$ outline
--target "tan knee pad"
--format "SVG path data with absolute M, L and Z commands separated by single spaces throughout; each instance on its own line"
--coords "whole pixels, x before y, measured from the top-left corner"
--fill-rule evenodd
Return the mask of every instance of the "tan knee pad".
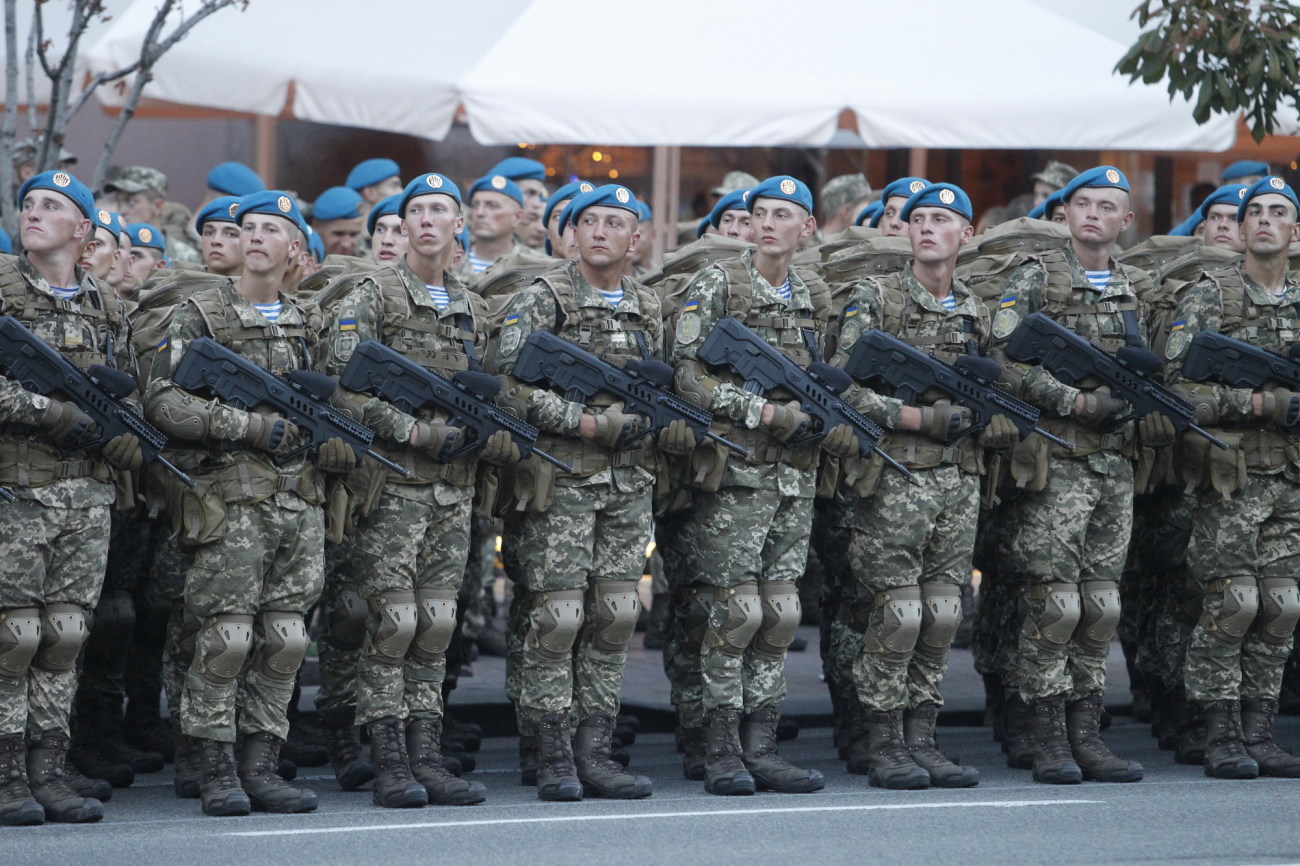
M 1255 627 L 1255 633 L 1264 642 L 1276 645 L 1284 645 L 1291 637 L 1300 618 L 1300 591 L 1294 578 L 1263 578 L 1258 581 L 1259 599 L 1259 612 Z
M 545 658 L 557 661 L 570 658 L 573 646 L 584 620 L 584 589 L 536 592 L 530 614 L 530 625 L 526 640 L 529 645 Z
M 1080 592 L 1076 586 L 1066 583 L 1032 585 L 1025 590 L 1025 597 L 1029 604 L 1022 626 L 1023 633 L 1031 641 L 1046 650 L 1061 651 L 1068 646 L 1082 616 Z M 1035 620 L 1034 602 L 1043 602 L 1043 613 Z
M 594 614 L 594 621 L 590 625 L 590 640 L 592 645 L 602 651 L 618 653 L 626 649 L 634 632 L 641 607 L 637 589 L 637 581 L 597 581 L 592 589 Z
M 886 656 L 898 660 L 906 660 L 912 654 L 921 631 L 922 621 L 922 589 L 918 584 L 893 588 L 875 594 L 873 608 L 882 611 L 883 617 L 870 616 L 863 638 L 864 649 L 873 654 Z
M 758 655 L 774 659 L 782 659 L 795 636 L 802 617 L 801 604 L 796 585 L 792 582 L 767 581 L 759 584 L 761 602 L 762 620 L 753 644 L 754 652 Z
M 292 611 L 262 611 L 257 615 L 263 634 L 262 642 L 254 655 L 253 668 L 269 680 L 292 683 L 304 658 L 310 641 L 304 619 L 300 614 Z
M 0 677 L 19 679 L 25 677 L 40 646 L 42 629 L 40 609 L 35 607 L 0 609 Z
M 226 686 L 234 681 L 251 651 L 253 640 L 253 615 L 218 614 L 206 619 L 198 634 L 195 649 L 195 660 L 199 667 L 199 675 L 204 681 L 216 686 Z
M 1114 637 L 1121 617 L 1121 603 L 1118 583 L 1114 581 L 1082 581 L 1081 588 L 1081 623 L 1074 638 L 1080 646 L 1097 653 L 1107 652 Z
M 919 645 L 936 650 L 945 650 L 950 647 L 962 620 L 961 588 L 952 584 L 930 583 L 922 586 L 923 607 Z
M 452 638 L 456 625 L 457 603 L 457 589 L 453 587 L 429 587 L 416 590 L 417 627 L 409 653 L 415 658 L 426 663 L 436 663 L 442 660 Z
M 68 603 L 53 603 L 45 605 L 42 614 L 42 624 L 39 649 L 33 663 L 36 667 L 48 671 L 60 672 L 73 670 L 79 653 L 88 636 L 88 617 L 85 609 L 80 605 Z
M 353 651 L 361 649 L 366 636 L 368 612 L 365 601 L 354 587 L 348 586 L 335 593 L 329 609 L 326 614 L 329 624 L 329 643 L 338 649 Z
M 368 600 L 369 613 L 364 653 L 377 661 L 393 666 L 400 665 L 405 658 L 417 628 L 416 600 L 414 592 L 402 590 L 389 592 Z
M 709 611 L 711 604 L 713 591 L 711 587 L 692 586 L 680 590 L 675 609 L 677 626 L 686 646 L 701 647 L 709 626 Z
M 713 589 L 712 597 L 713 603 L 725 603 L 727 618 L 720 630 L 715 630 L 711 622 L 705 634 L 705 643 L 729 656 L 738 657 L 744 654 L 762 623 L 762 613 L 759 589 L 756 582 L 747 582 L 734 587 L 718 587 Z
M 1206 595 L 1220 593 L 1224 602 L 1216 612 L 1203 607 L 1198 625 L 1220 640 L 1229 643 L 1237 643 L 1247 634 L 1259 611 L 1260 603 L 1258 586 L 1254 577 L 1241 576 L 1210 581 L 1206 588 Z

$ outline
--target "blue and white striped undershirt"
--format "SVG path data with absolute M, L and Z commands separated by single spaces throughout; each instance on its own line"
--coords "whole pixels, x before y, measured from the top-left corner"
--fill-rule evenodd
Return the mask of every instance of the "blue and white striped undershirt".
M 484 259 L 478 257 L 471 251 L 468 256 L 468 260 L 473 273 L 481 273 L 487 270 L 492 263 L 492 260 Z
M 1096 271 L 1085 270 L 1085 276 L 1092 287 L 1095 291 L 1102 292 L 1107 288 L 1112 272 L 1108 270 Z
M 50 286 L 50 290 L 58 297 L 63 300 L 72 300 L 81 290 L 81 286 L 76 286 L 69 288 Z
M 940 301 L 946 310 L 955 310 L 957 306 L 955 295 L 951 291 Z
M 789 302 L 792 296 L 792 287 L 788 275 L 786 279 L 780 286 L 773 287 L 777 293 L 784 301 Z
M 609 291 L 605 290 L 598 290 L 603 299 L 612 307 L 617 307 L 624 297 L 624 293 L 620 285 L 618 289 Z
M 449 297 L 445 287 L 426 284 L 431 300 L 440 311 L 445 310 L 449 303 Z
M 272 323 L 276 323 L 282 311 L 282 302 L 278 301 L 272 303 L 264 304 L 253 303 L 253 305 L 266 319 Z

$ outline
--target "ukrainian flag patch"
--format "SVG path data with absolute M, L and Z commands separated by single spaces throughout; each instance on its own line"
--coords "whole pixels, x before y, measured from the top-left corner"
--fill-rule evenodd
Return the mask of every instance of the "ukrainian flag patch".
M 845 309 L 843 314 L 846 319 L 856 316 L 858 312 L 858 308 L 855 304 L 846 308 Z
M 1185 321 L 1181 321 L 1174 323 L 1171 327 L 1170 331 L 1175 331 L 1180 330 L 1184 328 L 1186 323 Z
M 517 323 L 520 317 L 520 313 L 511 313 L 506 317 L 504 321 L 504 325 L 511 325 Z
M 690 300 L 682 308 L 683 312 L 693 312 L 699 309 L 699 300 Z
M 355 331 L 357 328 L 357 324 L 355 319 L 341 319 L 339 325 L 339 331 Z
M 156 349 L 159 352 L 165 351 L 169 347 L 169 342 L 167 339 L 163 339 L 162 341 L 157 344 Z
M 1015 296 L 1008 296 L 1000 300 L 1000 308 L 1006 308 L 1013 307 L 1016 302 Z

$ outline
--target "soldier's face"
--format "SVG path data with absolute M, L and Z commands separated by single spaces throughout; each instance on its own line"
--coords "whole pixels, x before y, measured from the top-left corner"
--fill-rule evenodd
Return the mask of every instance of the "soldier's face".
M 1075 192 L 1066 203 L 1066 220 L 1072 236 L 1076 242 L 1092 246 L 1111 246 L 1134 219 L 1134 214 L 1129 211 L 1129 194 L 1123 190 L 1112 188 L 1088 188 L 1084 187 Z
M 404 232 L 402 220 L 394 213 L 377 218 L 372 238 L 371 253 L 372 260 L 381 265 L 389 265 L 394 264 L 405 255 L 408 247 L 408 239 Z
M 1247 205 L 1243 222 L 1239 226 L 1240 234 L 1246 250 L 1256 255 L 1273 255 L 1286 252 L 1293 241 L 1300 240 L 1300 227 L 1297 223 L 1297 212 L 1291 201 L 1283 195 L 1271 193 L 1254 197 Z
M 908 235 L 912 248 L 913 256 L 917 261 L 929 264 L 955 261 L 960 250 L 973 237 L 973 228 L 967 220 L 949 209 L 937 207 L 915 207 L 909 215 Z
M 565 254 L 565 248 L 563 244 L 563 228 L 560 224 L 561 214 L 570 199 L 562 199 L 552 208 L 549 221 L 547 225 L 547 236 L 550 241 L 553 255 L 563 258 Z
M 751 231 L 759 252 L 776 259 L 795 252 L 804 238 L 810 236 L 815 226 L 815 219 L 804 208 L 783 199 L 763 197 L 755 200 L 750 221 Z
M 640 235 L 637 229 L 638 223 L 636 216 L 621 208 L 593 206 L 585 209 L 579 217 L 575 229 L 575 240 L 581 261 L 596 268 L 622 267 L 629 254 L 635 251 L 639 245 Z
M 163 258 L 161 253 L 151 248 L 135 247 L 129 252 L 127 261 L 125 278 L 119 288 L 119 293 L 126 298 L 133 298 L 138 290 L 149 277 L 152 270 L 164 267 Z
M 513 198 L 505 194 L 483 190 L 475 193 L 470 204 L 470 221 L 471 231 L 476 239 L 495 241 L 508 237 L 514 233 L 516 225 L 522 220 L 523 210 Z
M 119 253 L 106 279 L 109 285 L 120 292 L 120 288 L 127 279 L 127 270 L 129 263 L 132 246 L 129 236 L 121 232 L 118 236 L 119 242 Z
M 717 233 L 727 237 L 741 240 L 747 242 L 752 242 L 753 234 L 751 227 L 751 220 L 749 212 L 745 210 L 733 210 L 724 211 L 720 218 Z
M 360 216 L 352 218 L 314 222 L 313 227 L 320 235 L 327 254 L 352 256 L 356 254 L 359 238 L 364 226 L 364 219 Z
M 1205 245 L 1240 252 L 1245 250 L 1237 220 L 1237 206 L 1229 204 L 1216 204 L 1210 207 L 1202 224 L 1202 237 Z
M 885 203 L 881 218 L 878 224 L 883 236 L 890 237 L 906 237 L 908 233 L 907 225 L 900 219 L 901 210 L 908 198 L 901 196 L 891 196 Z
M 1033 185 L 1034 207 L 1042 203 L 1055 192 L 1060 188 L 1040 180 L 1036 180 Z
M 369 205 L 373 205 L 384 198 L 402 192 L 403 186 L 399 177 L 395 176 L 365 187 L 359 191 L 362 197 Z
M 448 196 L 440 194 L 431 194 L 413 197 L 407 204 L 404 220 L 409 250 L 422 257 L 432 259 L 445 255 L 457 243 L 456 235 L 464 227 L 464 220 L 455 201 Z
M 116 264 L 119 254 L 118 244 L 115 235 L 101 226 L 96 226 L 86 243 L 79 264 L 87 272 L 100 279 L 106 279 Z
M 114 194 L 116 199 L 116 209 L 125 219 L 128 223 L 141 222 L 156 224 L 160 215 L 165 202 L 164 198 L 149 191 L 126 192 L 121 190 L 116 190 Z
M 28 191 L 21 204 L 20 223 L 20 235 L 24 249 L 35 252 L 50 252 L 74 245 L 79 248 L 92 230 L 92 224 L 69 197 L 43 188 Z
M 241 220 L 241 247 L 245 272 L 250 274 L 271 275 L 282 273 L 293 258 L 297 256 L 302 247 L 301 233 L 295 225 L 287 220 L 268 214 L 253 213 L 246 216 Z
M 1054 205 L 1051 210 L 1050 217 L 1051 222 L 1062 225 L 1066 224 L 1065 205 Z
M 204 224 L 201 240 L 201 253 L 204 263 L 211 272 L 221 274 L 230 274 L 239 269 L 243 262 L 240 240 L 241 236 L 239 227 L 232 223 L 217 221 L 211 221 Z

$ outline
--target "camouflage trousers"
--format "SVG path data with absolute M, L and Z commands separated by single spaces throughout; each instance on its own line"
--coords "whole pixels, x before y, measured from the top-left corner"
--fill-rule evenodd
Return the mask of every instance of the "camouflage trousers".
M 1089 606 L 1085 601 L 1082 616 L 1067 643 L 1053 642 L 1043 630 L 1054 614 L 1048 612 L 1053 586 L 1078 591 L 1091 580 L 1119 583 L 1131 535 L 1133 476 L 1131 462 L 1114 452 L 1101 452 L 1082 458 L 1052 459 L 1048 483 L 1042 492 L 1021 492 L 1011 505 L 1007 570 L 1026 587 L 1021 597 L 1022 622 L 1016 664 L 1021 697 L 1026 701 L 1065 693 L 1070 701 L 1104 692 L 1109 638 L 1088 636 Z
M 590 627 L 596 622 L 595 589 L 600 582 L 638 582 L 645 568 L 645 550 L 651 536 L 652 476 L 638 467 L 620 467 L 587 479 L 561 480 L 556 485 L 553 505 L 545 512 L 506 521 L 503 547 L 510 550 L 512 569 L 517 570 L 516 602 L 520 615 L 526 609 L 527 630 L 518 659 L 518 708 L 523 733 L 546 714 L 569 711 L 576 721 L 600 712 L 617 714 L 627 654 L 626 642 L 620 649 L 601 648 Z M 568 653 L 546 650 L 539 644 L 539 636 L 549 629 L 545 593 L 568 590 L 586 590 L 583 626 Z
M 315 698 L 315 706 L 320 710 L 342 705 L 356 707 L 357 701 L 358 657 L 364 641 L 367 617 L 367 609 L 353 561 L 352 538 L 346 538 L 340 543 L 326 543 L 324 550 L 325 573 L 324 586 L 320 602 L 321 628 L 317 643 L 321 684 Z
M 443 710 L 441 690 L 446 668 L 446 652 L 427 652 L 420 647 L 423 613 L 417 620 L 417 633 L 401 659 L 390 658 L 378 649 L 385 626 L 384 597 L 394 591 L 416 592 L 434 587 L 460 590 L 469 549 L 472 490 L 439 483 L 427 485 L 387 485 L 378 505 L 353 537 L 352 562 L 368 610 L 366 637 L 357 665 L 357 723 L 364 724 L 384 718 L 442 718 Z
M 1005 689 L 1016 688 L 1016 660 L 1018 645 L 1017 637 L 1022 617 L 1020 602 L 1024 587 L 1007 568 L 1011 535 L 1011 505 L 1004 499 L 995 505 L 980 512 L 972 565 L 980 572 L 972 646 L 973 661 L 976 671 L 986 677 L 998 677 Z
M 47 507 L 31 499 L 21 498 L 1 506 L 6 538 L 0 570 L 0 611 L 7 613 L 15 608 L 42 608 L 49 603 L 77 604 L 88 617 L 99 600 L 109 543 L 109 506 L 102 505 L 78 508 Z M 47 731 L 69 732 L 69 715 L 77 686 L 76 668 L 60 669 L 64 665 L 46 665 L 39 651 L 23 677 L 0 676 L 0 734 L 28 732 L 32 739 Z
M 182 550 L 165 527 L 161 527 L 155 539 L 155 550 L 148 577 L 149 595 L 157 605 L 166 604 L 169 609 L 162 659 L 162 684 L 169 706 L 178 718 L 187 671 L 192 663 L 197 635 L 202 624 L 192 613 L 188 614 L 184 603 L 185 577 L 193 561 L 192 551 Z
M 839 718 L 850 716 L 858 706 L 852 671 L 853 663 L 860 651 L 863 628 L 853 616 L 848 601 L 855 593 L 850 554 L 857 502 L 855 498 L 815 499 L 810 537 L 810 546 L 821 562 L 824 574 L 821 599 L 820 651 L 823 673 L 832 701 L 833 712 Z
M 748 584 L 788 582 L 791 587 L 805 569 L 813 498 L 732 485 L 713 493 L 698 493 L 693 517 L 682 529 L 682 540 L 697 568 L 694 578 L 706 594 L 713 589 L 708 608 L 708 632 L 700 650 L 703 710 L 733 708 L 747 714 L 781 702 L 786 694 L 785 657 L 756 652 L 753 639 L 743 653 L 735 654 L 714 637 L 723 633 L 730 614 L 725 590 Z
M 1117 631 L 1127 658 L 1138 677 L 1149 682 L 1175 681 L 1181 686 L 1183 658 L 1190 635 L 1190 626 L 1186 617 L 1178 615 L 1187 604 L 1198 600 L 1199 592 L 1187 599 L 1186 556 L 1196 496 L 1175 488 L 1167 488 L 1135 497 L 1133 532 L 1127 561 L 1121 582 L 1123 614 Z
M 860 648 L 851 669 L 859 703 L 868 710 L 908 709 L 927 703 L 943 704 L 940 686 L 947 669 L 950 647 L 957 623 L 935 622 L 936 606 L 955 601 L 960 612 L 959 587 L 969 584 L 979 508 L 979 477 L 966 474 L 954 465 L 915 471 L 916 483 L 895 472 L 883 474 L 874 495 L 859 501 L 849 556 L 854 582 L 851 604 L 864 632 Z M 892 592 L 903 587 L 920 587 L 921 598 L 916 599 L 918 623 L 914 630 L 900 625 Z
M 684 543 L 683 529 L 693 518 L 693 508 L 660 517 L 655 524 L 656 553 L 660 556 L 671 602 L 669 615 L 665 623 L 662 664 L 670 685 L 670 700 L 677 711 L 679 724 L 684 728 L 700 728 L 703 723 L 703 689 L 700 670 L 701 646 L 707 624 L 707 606 L 701 603 L 695 576 L 700 569 L 691 557 L 692 550 Z
M 86 643 L 78 689 L 82 693 L 93 692 L 111 695 L 119 699 L 125 694 L 126 665 L 136 624 L 134 595 L 136 587 L 146 581 L 152 549 L 150 543 L 151 524 L 139 514 L 114 510 L 111 514 L 110 532 L 106 571 L 101 593 L 92 618 L 93 626 Z
M 1296 580 L 1300 572 L 1300 484 L 1281 473 L 1270 475 L 1250 473 L 1246 487 L 1230 501 L 1208 492 L 1199 498 L 1193 516 L 1187 564 L 1194 579 L 1203 589 L 1201 617 L 1192 632 L 1185 662 L 1185 680 L 1188 699 L 1196 701 L 1276 699 L 1280 693 L 1283 670 L 1292 646 L 1297 602 Z M 1253 594 L 1258 600 L 1258 613 L 1249 623 L 1232 614 Z M 1254 594 L 1247 587 L 1257 581 L 1259 587 Z
M 303 617 L 320 596 L 323 584 L 324 514 L 319 507 L 306 504 L 291 493 L 281 492 L 258 503 L 227 503 L 227 531 L 223 538 L 198 548 L 186 577 L 185 596 L 186 614 L 203 623 L 199 643 L 218 614 L 255 615 L 262 611 L 290 612 Z M 247 734 L 263 731 L 283 740 L 289 732 L 286 711 L 293 693 L 293 678 L 272 677 L 262 671 L 268 641 L 260 617 L 253 622 L 252 663 L 240 682 L 218 683 L 205 676 L 202 652 L 197 651 L 185 678 L 181 707 L 183 732 L 195 738 L 233 742 L 236 737 L 236 702 L 243 697 L 238 731 Z

